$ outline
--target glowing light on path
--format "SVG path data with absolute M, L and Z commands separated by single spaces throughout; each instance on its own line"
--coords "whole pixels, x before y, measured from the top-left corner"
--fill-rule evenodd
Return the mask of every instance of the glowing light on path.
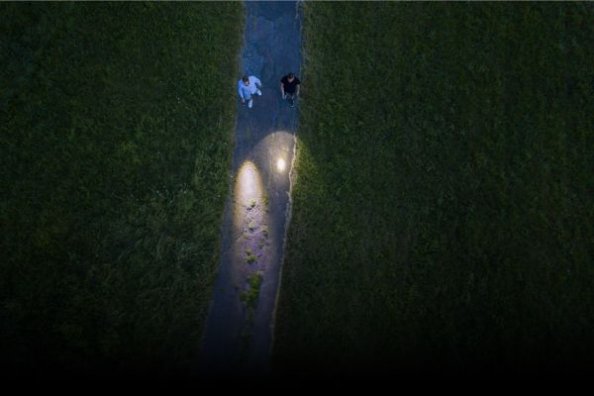
M 254 163 L 250 161 L 245 161 L 241 166 L 237 175 L 234 192 L 235 199 L 234 212 L 234 223 L 236 227 L 243 227 L 245 223 L 255 220 L 259 224 L 261 219 L 252 218 L 261 212 L 259 209 L 261 204 L 264 192 L 262 180 L 258 170 Z
M 237 177 L 236 192 L 236 198 L 239 203 L 243 205 L 248 205 L 251 199 L 258 199 L 261 197 L 263 190 L 262 182 L 258 171 L 255 165 L 250 161 L 246 161 L 241 166 Z
M 286 162 L 284 159 L 280 158 L 277 161 L 276 168 L 277 166 L 277 171 L 282 172 L 284 172 L 286 168 Z

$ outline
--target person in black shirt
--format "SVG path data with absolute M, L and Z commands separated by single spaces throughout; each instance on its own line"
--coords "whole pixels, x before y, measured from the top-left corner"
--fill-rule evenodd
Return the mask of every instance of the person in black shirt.
M 294 107 L 295 99 L 298 97 L 300 89 L 300 80 L 291 72 L 283 77 L 280 82 L 281 82 L 280 86 L 281 88 L 282 98 L 288 100 L 291 107 Z

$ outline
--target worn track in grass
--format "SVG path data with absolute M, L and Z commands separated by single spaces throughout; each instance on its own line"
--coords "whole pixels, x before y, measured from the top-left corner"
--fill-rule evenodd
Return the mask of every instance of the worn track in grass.
M 266 374 L 272 339 L 274 313 L 282 259 L 284 237 L 290 211 L 290 182 L 299 107 L 291 108 L 280 97 L 280 78 L 291 70 L 299 75 L 301 59 L 300 22 L 297 2 L 246 2 L 245 40 L 242 55 L 242 68 L 245 73 L 259 77 L 263 82 L 262 96 L 255 99 L 253 109 L 239 104 L 235 139 L 230 196 L 227 203 L 222 231 L 222 248 L 221 261 L 201 348 L 201 369 L 209 375 L 225 375 L 239 373 Z

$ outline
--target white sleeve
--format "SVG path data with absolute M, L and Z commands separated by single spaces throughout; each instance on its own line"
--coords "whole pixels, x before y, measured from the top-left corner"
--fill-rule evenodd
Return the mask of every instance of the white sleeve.
M 262 86 L 260 79 L 256 78 L 258 77 L 253 76 L 253 79 L 254 83 L 260 86 Z

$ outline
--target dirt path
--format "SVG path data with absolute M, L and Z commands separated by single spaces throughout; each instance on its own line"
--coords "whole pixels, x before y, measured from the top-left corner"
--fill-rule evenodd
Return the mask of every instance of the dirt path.
M 264 85 L 262 97 L 256 97 L 252 110 L 238 103 L 238 113 L 233 160 L 233 191 L 227 202 L 222 233 L 222 249 L 220 266 L 201 347 L 201 368 L 207 375 L 266 374 L 269 369 L 269 357 L 272 344 L 274 313 L 281 269 L 285 231 L 290 213 L 290 175 L 292 168 L 299 105 L 292 109 L 280 98 L 279 79 L 291 70 L 300 76 L 301 54 L 300 19 L 297 2 L 246 2 L 246 25 L 244 46 L 242 54 L 242 68 L 245 73 L 259 77 Z

